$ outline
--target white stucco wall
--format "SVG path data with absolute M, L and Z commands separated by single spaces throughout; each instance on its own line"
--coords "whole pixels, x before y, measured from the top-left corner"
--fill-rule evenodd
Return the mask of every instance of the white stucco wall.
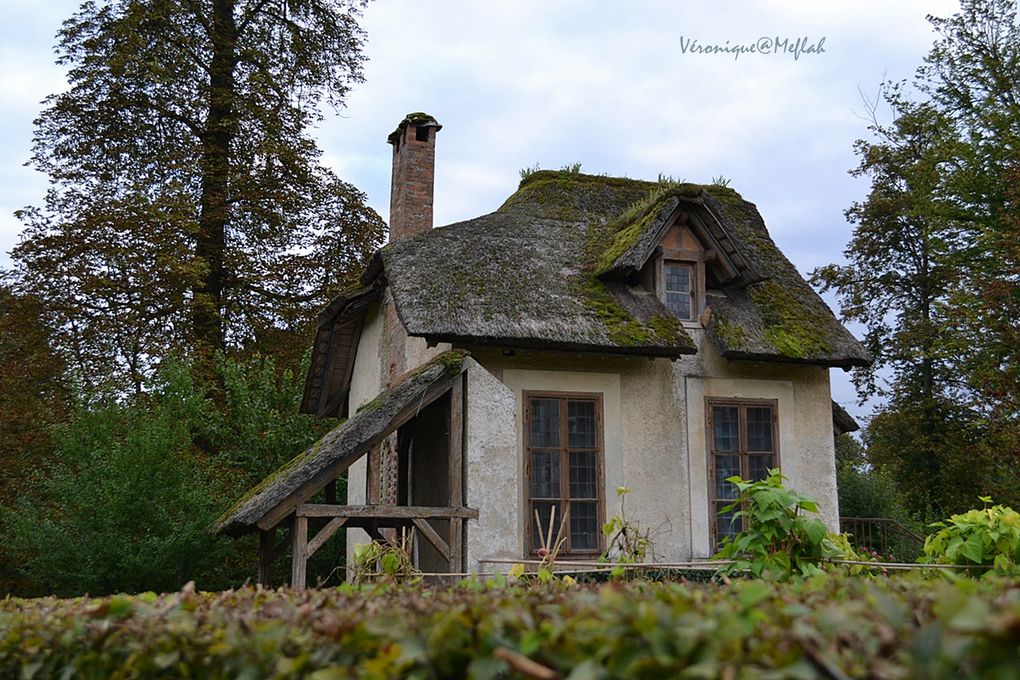
M 689 331 L 699 343 L 699 354 L 677 361 L 672 370 L 677 391 L 685 394 L 690 462 L 689 494 L 691 501 L 691 544 L 694 557 L 708 557 L 710 553 L 710 525 L 713 519 L 709 505 L 708 442 L 706 403 L 707 398 L 776 399 L 778 416 L 779 464 L 789 486 L 818 500 L 821 517 L 831 528 L 838 529 L 838 504 L 836 492 L 829 372 L 825 367 L 775 363 L 733 362 L 723 359 L 711 342 L 705 342 L 704 331 Z
M 723 359 L 701 329 L 688 329 L 700 347 L 697 355 L 677 360 L 588 356 L 522 351 L 509 356 L 496 349 L 475 348 L 467 370 L 466 492 L 468 505 L 479 510 L 479 519 L 468 522 L 466 549 L 469 569 L 477 569 L 480 558 L 517 558 L 524 554 L 523 395 L 525 391 L 564 391 L 602 394 L 603 404 L 606 517 L 620 511 L 615 487 L 625 485 L 634 490 L 626 499 L 627 516 L 652 531 L 654 558 L 663 562 L 710 556 L 710 512 L 705 398 L 775 399 L 777 403 L 780 465 L 791 486 L 817 499 L 825 522 L 836 529 L 838 521 L 828 368 L 774 363 L 731 362 Z M 350 402 L 352 412 L 383 390 L 383 314 L 377 309 L 367 314 L 353 371 Z M 421 338 L 409 338 L 406 345 L 407 367 L 412 369 L 450 346 L 428 347 Z M 366 457 L 349 469 L 348 503 L 365 503 Z M 348 533 L 348 549 L 368 539 L 360 529 Z
M 363 325 L 353 367 L 349 400 L 349 412 L 353 414 L 359 407 L 375 398 L 382 389 L 382 383 L 383 319 L 381 308 L 377 305 L 367 313 Z M 347 503 L 354 505 L 365 504 L 366 492 L 367 457 L 362 457 L 348 468 Z M 362 529 L 348 529 L 347 534 L 348 565 L 351 563 L 352 551 L 355 544 L 367 542 L 367 537 Z
M 514 483 L 478 489 L 479 479 L 468 479 L 469 497 L 500 499 L 498 507 L 512 503 L 513 514 L 500 513 L 514 524 L 500 527 L 501 543 L 488 539 L 475 545 L 483 551 L 471 554 L 475 559 L 510 554 L 516 558 L 524 554 L 523 531 L 525 517 L 523 477 L 523 392 L 528 391 L 559 391 L 601 394 L 603 400 L 604 482 L 605 516 L 617 514 L 621 508 L 614 489 L 627 485 L 634 491 L 626 497 L 626 515 L 652 531 L 654 556 L 663 562 L 689 558 L 690 543 L 686 437 L 684 433 L 683 394 L 675 392 L 670 361 L 529 353 L 508 357 L 482 350 L 476 353 L 478 360 L 507 387 L 513 398 L 512 447 L 512 469 L 500 463 L 501 479 L 512 472 Z M 488 521 L 480 507 L 480 522 Z M 500 431 L 506 433 L 507 427 L 501 424 Z M 469 531 L 469 544 L 474 540 Z
M 516 400 L 514 392 L 470 357 L 467 362 L 465 464 L 466 474 L 466 500 L 468 507 L 479 510 L 479 518 L 467 522 L 466 558 L 468 571 L 480 571 L 478 559 L 517 559 L 523 552 L 523 536 L 518 509 L 523 494 L 518 466 L 518 441 L 516 425 Z

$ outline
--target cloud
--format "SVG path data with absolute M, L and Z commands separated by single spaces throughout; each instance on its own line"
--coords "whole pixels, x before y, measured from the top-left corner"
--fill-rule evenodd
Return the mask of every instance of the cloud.
M 368 4 L 362 23 L 368 34 L 366 80 L 353 91 L 340 117 L 329 115 L 317 133 L 328 163 L 343 177 L 368 193 L 370 202 L 385 218 L 388 211 L 390 149 L 384 139 L 405 113 L 424 109 L 444 123 L 437 149 L 436 220 L 441 225 L 494 210 L 517 187 L 519 169 L 536 164 L 553 168 L 576 161 L 589 171 L 653 178 L 660 172 L 700 182 L 721 174 L 760 208 L 776 240 L 802 271 L 839 258 L 851 231 L 841 214 L 851 201 L 862 197 L 865 185 L 846 174 L 855 164 L 852 141 L 866 134 L 858 88 L 874 92 L 882 78 L 910 78 L 934 38 L 924 14 L 950 15 L 957 7 L 950 1 L 889 3 L 882 0 L 835 0 L 817 4 L 789 0 L 598 3 L 525 0 L 511 4 L 452 1 L 429 3 L 393 0 Z M 20 225 L 8 215 L 17 207 L 42 201 L 45 181 L 19 165 L 25 160 L 39 99 L 63 85 L 50 48 L 54 31 L 77 3 L 11 0 L 0 53 L 0 84 L 4 89 L 3 173 L 0 178 L 0 245 L 5 252 L 14 242 Z M 754 42 L 759 37 L 825 39 L 824 54 L 799 56 L 683 54 L 680 37 L 711 44 Z M 834 374 L 834 391 L 845 396 L 849 387 Z

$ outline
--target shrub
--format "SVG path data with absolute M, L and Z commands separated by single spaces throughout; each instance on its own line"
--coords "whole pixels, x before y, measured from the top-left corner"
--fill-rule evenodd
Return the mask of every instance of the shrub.
M 965 513 L 953 515 L 945 522 L 937 522 L 930 525 L 940 530 L 926 538 L 924 549 L 925 556 L 919 561 L 926 563 L 950 564 L 962 566 L 992 566 L 985 572 L 1006 575 L 1020 575 L 1020 514 L 1010 508 L 999 505 L 991 506 L 992 500 L 987 497 L 980 497 L 985 506 L 981 509 L 973 509 Z
M 808 576 L 821 572 L 818 562 L 828 559 L 858 559 L 844 539 L 830 535 L 827 526 L 819 519 L 806 517 L 804 512 L 818 513 L 817 503 L 812 499 L 784 486 L 782 482 L 784 478 L 778 469 L 772 469 L 764 480 L 749 482 L 733 476 L 726 480 L 738 487 L 739 495 L 734 503 L 723 508 L 724 513 L 737 510 L 734 516 L 737 520 L 746 519 L 746 529 L 734 537 L 725 537 L 715 558 L 733 560 L 733 564 L 722 570 L 727 573 L 750 571 L 756 578 L 766 574 L 781 581 L 796 575 Z
M 1003 579 L 956 582 L 831 577 L 780 584 L 761 581 L 735 581 L 725 588 L 716 584 L 617 582 L 603 586 L 551 584 L 509 589 L 470 581 L 459 587 L 436 589 L 375 584 L 324 590 L 272 591 L 250 588 L 220 593 L 201 593 L 188 589 L 166 596 L 111 597 L 100 600 L 0 600 L 0 678 L 315 678 L 539 678 L 923 678 L 927 679 L 1016 678 L 1017 633 L 1020 629 L 1020 587 Z

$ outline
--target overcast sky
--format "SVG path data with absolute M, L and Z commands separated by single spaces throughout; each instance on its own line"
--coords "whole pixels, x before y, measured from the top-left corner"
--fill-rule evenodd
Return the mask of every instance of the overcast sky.
M 604 2 L 600 1 L 420 2 L 379 0 L 366 8 L 362 24 L 368 32 L 366 82 L 355 89 L 340 115 L 329 114 L 317 134 L 327 164 L 368 194 L 369 203 L 387 218 L 391 152 L 385 138 L 407 111 L 427 111 L 445 126 L 438 136 L 435 211 L 437 226 L 491 212 L 516 188 L 522 167 L 556 168 L 578 161 L 585 172 L 654 179 L 660 174 L 704 183 L 720 175 L 760 209 L 775 241 L 802 272 L 839 260 L 850 233 L 842 211 L 865 195 L 867 183 L 846 174 L 856 163 L 851 144 L 867 133 L 860 90 L 873 96 L 882 79 L 909 79 L 934 40 L 925 13 L 948 17 L 959 5 L 950 1 L 829 0 L 821 2 L 718 0 Z M 17 243 L 20 226 L 12 211 L 42 202 L 47 178 L 23 166 L 29 155 L 33 120 L 44 97 L 65 87 L 63 71 L 54 65 L 54 34 L 79 3 L 65 0 L 0 0 L 5 20 L 0 28 L 0 160 L 0 267 L 10 264 L 6 252 Z M 833 395 L 855 415 L 864 415 L 843 372 L 833 370 Z M 704 53 L 699 47 L 768 46 L 771 53 Z M 793 55 L 798 40 L 814 52 Z

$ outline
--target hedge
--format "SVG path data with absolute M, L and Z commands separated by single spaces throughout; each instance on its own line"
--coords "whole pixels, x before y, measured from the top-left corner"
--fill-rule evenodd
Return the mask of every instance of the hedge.
M 603 678 L 776 678 L 1014 678 L 1020 671 L 1020 581 L 999 579 L 936 581 L 908 578 L 868 579 L 825 576 L 783 585 L 747 580 L 728 584 L 656 583 L 642 582 L 531 586 L 467 583 L 445 588 L 372 586 L 300 591 L 248 589 L 201 594 L 188 587 L 176 594 L 0 601 L 0 677 L 59 678 L 357 678 L 565 677 L 573 680 Z

